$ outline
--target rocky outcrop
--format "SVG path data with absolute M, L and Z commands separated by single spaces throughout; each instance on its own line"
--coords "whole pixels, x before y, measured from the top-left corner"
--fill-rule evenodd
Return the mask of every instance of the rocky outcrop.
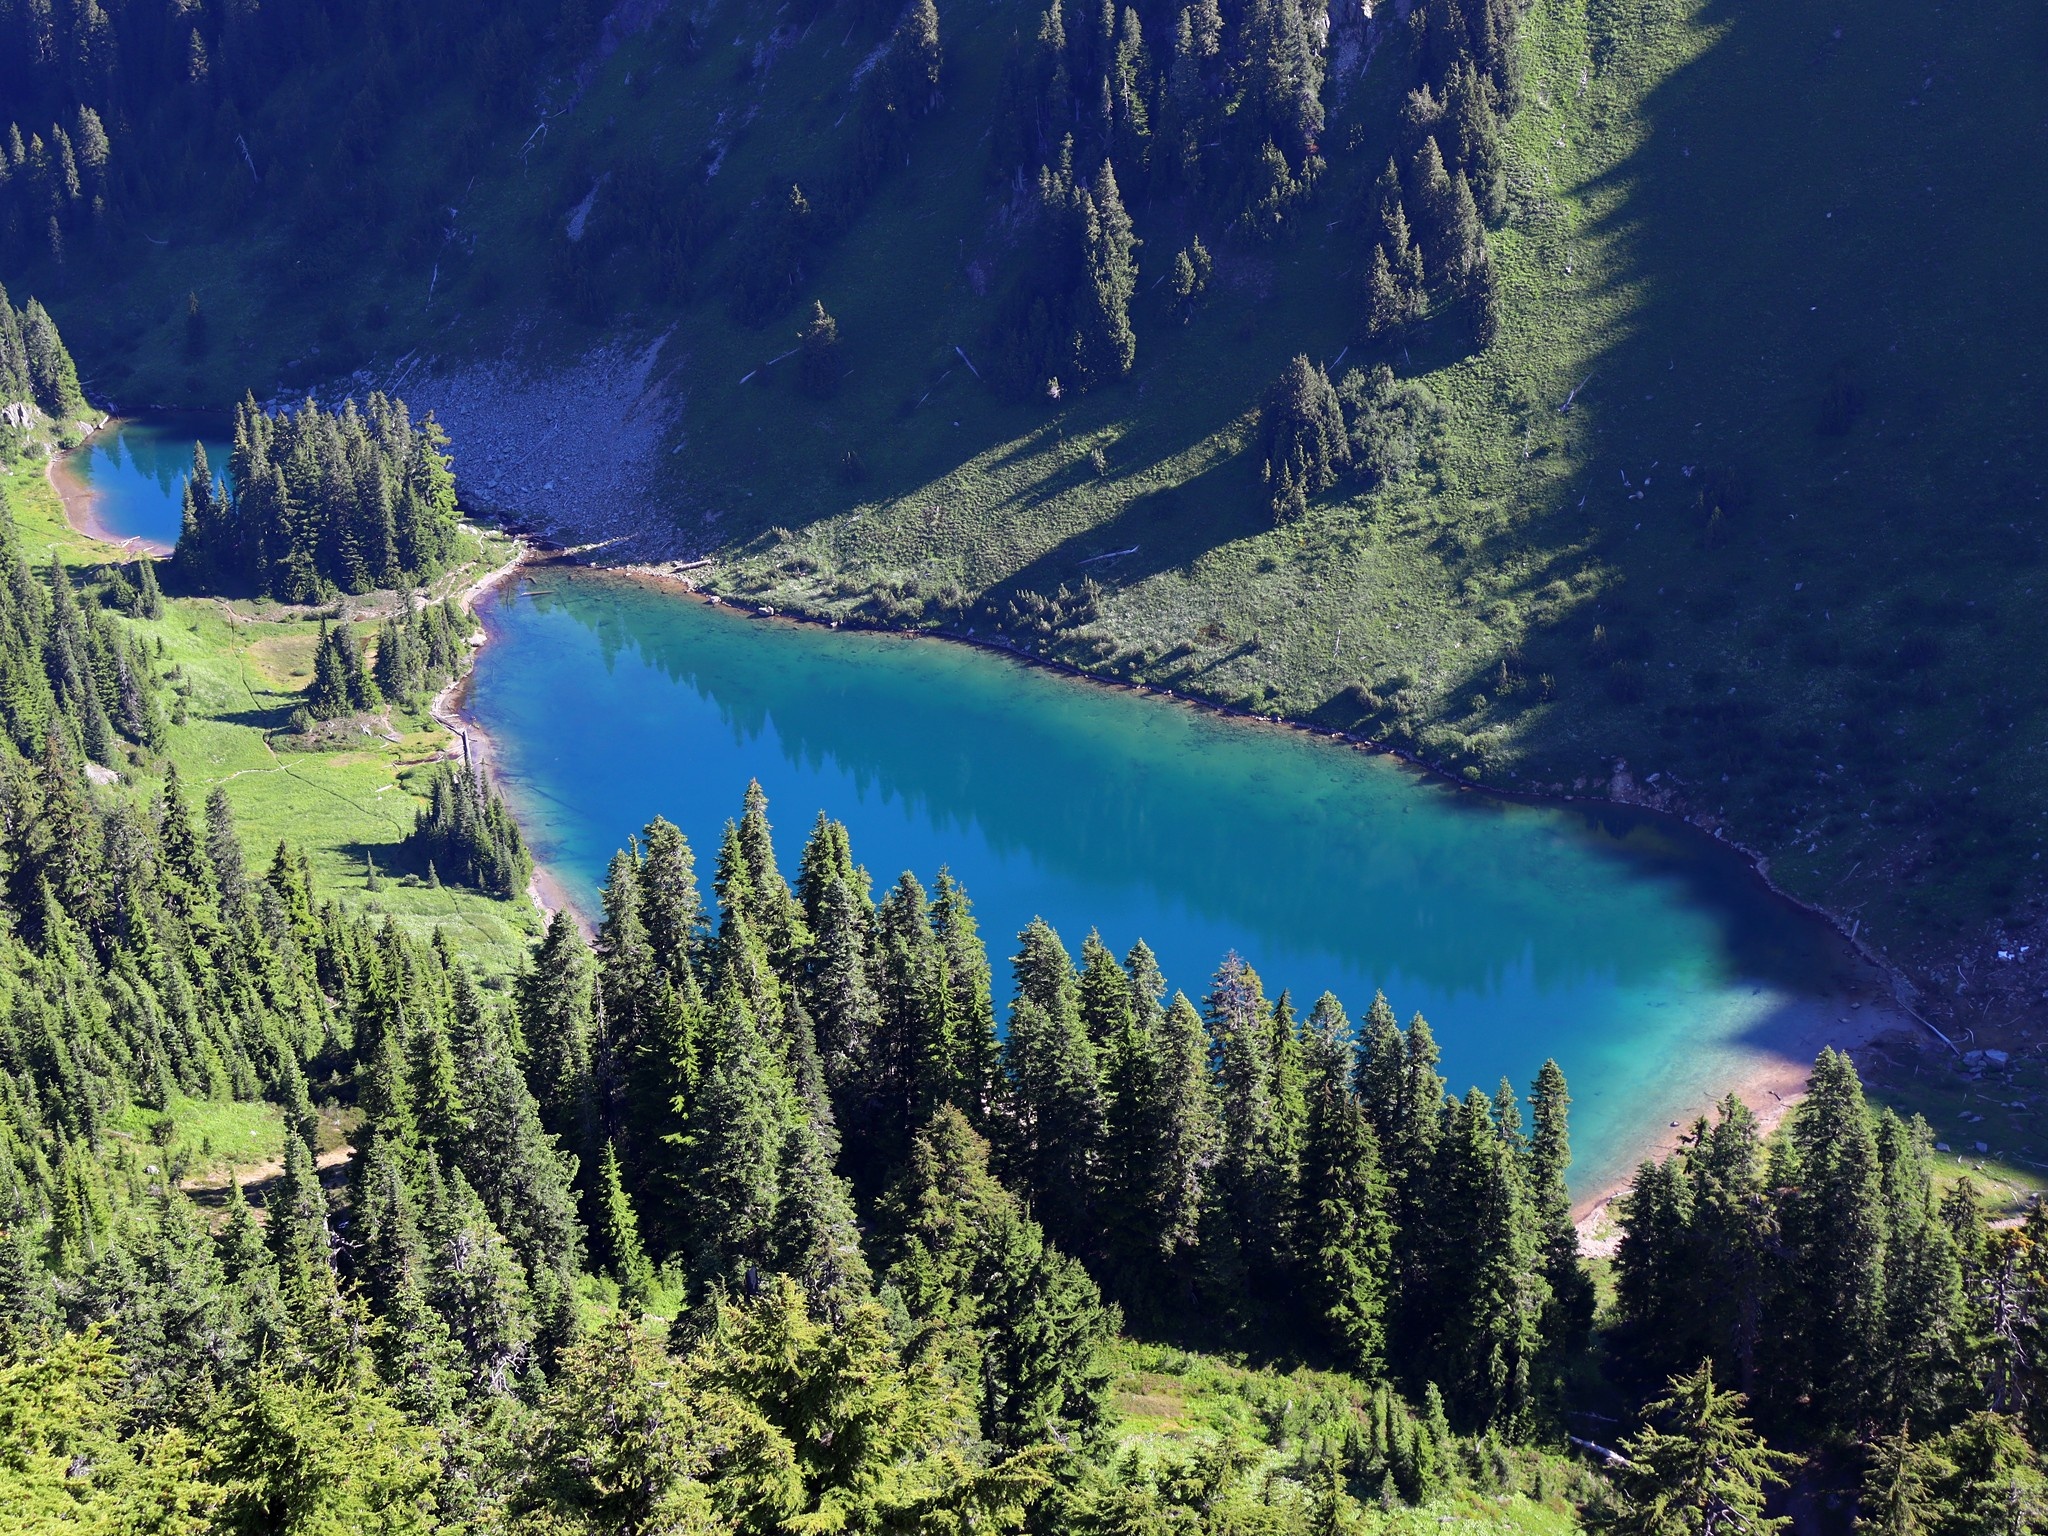
M 466 508 L 496 514 L 563 542 L 617 541 L 614 547 L 639 559 L 666 559 L 684 550 L 677 524 L 678 486 L 657 483 L 676 444 L 681 399 L 672 389 L 664 336 L 644 345 L 609 344 L 567 365 L 531 365 L 511 360 L 427 366 L 407 377 L 402 373 L 385 384 L 419 414 L 431 409 L 454 443 L 459 492 Z

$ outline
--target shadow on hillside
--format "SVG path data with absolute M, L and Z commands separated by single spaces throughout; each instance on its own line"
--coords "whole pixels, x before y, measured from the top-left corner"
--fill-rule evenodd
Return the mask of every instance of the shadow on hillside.
M 1245 454 L 1223 458 L 1179 485 L 1149 490 L 1123 501 L 1115 514 L 1055 545 L 1004 578 L 998 587 L 1051 593 L 1063 584 L 1072 587 L 1089 576 L 1105 587 L 1133 585 L 1166 571 L 1182 568 L 1219 545 L 1266 531 L 1271 523 L 1257 521 L 1257 484 L 1247 467 Z M 1245 508 L 1244 529 L 1232 535 L 1216 526 L 1224 520 L 1200 510 L 1205 501 L 1211 508 L 1241 499 Z M 1242 481 L 1241 485 L 1218 485 L 1218 481 Z
M 2010 667 L 2042 622 L 2032 601 L 2043 474 L 2027 443 L 2024 334 L 2048 321 L 2037 293 L 2002 308 L 1984 297 L 2025 233 L 1973 153 L 2003 98 L 1977 77 L 2040 71 L 1999 57 L 2019 42 L 2020 7 L 2004 4 L 1968 39 L 1902 4 L 1842 15 L 1715 3 L 1689 25 L 1712 39 L 1642 99 L 1640 147 L 1575 194 L 1605 213 L 1579 238 L 1609 251 L 1605 287 L 1630 295 L 1629 309 L 1589 354 L 1571 428 L 1584 442 L 1582 470 L 1530 521 L 1468 550 L 1474 567 L 1522 570 L 1503 598 L 1540 609 L 1544 586 L 1590 565 L 1604 572 L 1596 593 L 1556 602 L 1517 660 L 1524 678 L 1552 677 L 1558 705 L 1532 711 L 1533 688 L 1452 722 L 1472 736 L 1504 728 L 1539 762 L 1631 762 L 1680 775 L 1696 808 L 1741 807 L 1743 835 L 1765 844 L 1832 814 L 1845 868 L 1860 854 L 1895 881 L 1962 877 L 1966 856 L 2000 862 L 1996 778 L 2015 802 L 2029 791 L 2006 734 L 2048 714 L 2037 671 Z M 1612 72 L 1651 68 L 1682 26 L 1673 4 L 1650 34 L 1595 44 Z M 1498 657 L 1478 658 L 1447 697 L 1493 694 Z M 1930 815 L 1929 793 L 1952 781 L 1983 785 L 1986 793 Z
M 283 730 L 288 724 L 298 701 L 294 698 L 289 702 L 269 708 L 257 708 L 219 713 L 208 717 L 218 723 L 250 728 L 268 733 Z

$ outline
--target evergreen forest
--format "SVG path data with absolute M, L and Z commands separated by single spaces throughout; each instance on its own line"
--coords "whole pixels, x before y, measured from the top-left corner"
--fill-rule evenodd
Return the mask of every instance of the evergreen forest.
M 2039 4 L 1815 6 L 1754 0 L 989 0 L 620 0 L 0 0 L 0 1186 L 0 1536 L 909 1536 L 1580 1536 L 2048 1536 L 2048 1206 L 1965 1162 L 1905 1100 L 1938 1093 L 2022 1127 L 2039 1115 L 2003 1072 L 2048 996 L 2040 817 L 2038 283 L 2028 279 L 2048 52 Z M 949 636 L 1396 750 L 1464 786 L 1653 806 L 1739 845 L 1893 971 L 1899 1001 L 1955 1058 L 1820 1053 L 1804 1094 L 1771 1125 L 1731 1094 L 1638 1165 L 1597 1241 L 1572 1183 L 1571 1088 L 1555 1060 L 1528 1082 L 1449 1082 L 1429 1020 L 1384 995 L 1306 998 L 1228 952 L 1199 976 L 1067 924 L 988 933 L 951 868 L 869 871 L 831 807 L 779 805 L 745 782 L 714 849 L 658 814 L 624 840 L 588 912 L 542 908 L 534 852 L 473 744 L 438 712 L 470 668 L 473 594 L 517 555 L 475 512 L 766 611 Z M 175 553 L 158 560 L 66 524 L 56 454 L 143 401 L 231 415 L 225 464 L 194 448 Z
M 414 585 L 439 573 L 448 563 L 456 535 L 456 496 L 445 437 L 430 415 L 415 428 L 404 403 L 373 392 L 361 412 L 352 398 L 332 414 L 310 399 L 294 410 L 266 413 L 247 395 L 235 411 L 230 486 L 214 478 L 202 447 L 196 446 L 174 569 L 192 591 L 258 592 L 285 603 L 314 603 L 335 595 Z

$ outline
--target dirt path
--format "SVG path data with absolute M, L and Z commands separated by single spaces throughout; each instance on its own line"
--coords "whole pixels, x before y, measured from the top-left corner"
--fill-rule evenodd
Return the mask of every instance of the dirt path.
M 269 1193 L 285 1173 L 281 1156 L 257 1163 L 210 1171 L 206 1174 L 181 1180 L 179 1187 L 202 1206 L 216 1207 L 226 1205 L 232 1184 L 238 1181 L 245 1195 L 256 1210 L 256 1219 L 262 1223 Z M 324 1188 L 338 1187 L 356 1151 L 354 1145 L 344 1144 L 318 1153 L 315 1160 L 317 1173 Z

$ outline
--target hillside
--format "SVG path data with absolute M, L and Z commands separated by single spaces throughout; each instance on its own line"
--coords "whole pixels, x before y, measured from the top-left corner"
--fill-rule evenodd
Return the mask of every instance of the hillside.
M 511 1532 L 1068 1531 L 1394 1535 L 1457 1523 L 1511 1536 L 1662 1535 L 1713 1465 L 1712 1492 L 1750 1518 L 1832 1499 L 1822 1531 L 1881 1523 L 1948 1536 L 2040 1527 L 2045 1382 L 2010 1334 L 2045 1315 L 2048 1207 L 2001 1228 L 1979 1185 L 1940 1166 L 1930 1127 L 1868 1101 L 1849 1058 L 1824 1050 L 1809 1094 L 1771 1137 L 1733 1096 L 1675 1153 L 1640 1166 L 1607 1251 L 1589 1267 L 1571 1218 L 1569 1084 L 1549 1062 L 1528 1090 L 1448 1096 L 1428 1024 L 1376 1001 L 1356 1027 L 1327 993 L 1304 1015 L 1232 955 L 1197 1004 L 1172 996 L 1143 943 L 1121 962 L 1091 934 L 1078 963 L 1041 920 L 1016 937 L 1017 996 L 998 1032 L 990 949 L 958 884 L 901 878 L 877 905 L 845 826 L 820 816 L 798 859 L 779 855 L 758 783 L 724 834 L 707 892 L 683 834 L 659 817 L 610 865 L 595 945 L 561 914 L 538 941 L 525 903 L 406 874 L 405 793 L 440 746 L 407 667 L 440 667 L 426 618 L 341 638 L 391 594 L 335 595 L 349 480 L 401 445 L 404 406 L 378 400 L 369 421 L 308 411 L 245 427 L 237 483 L 260 484 L 266 433 L 291 541 L 271 543 L 261 495 L 244 493 L 229 530 L 257 528 L 262 580 L 313 582 L 328 608 L 161 589 L 249 579 L 216 560 L 116 563 L 65 525 L 36 459 L 0 471 L 0 785 L 8 808 L 0 874 L 0 1507 L 24 1534 L 78 1530 Z M 457 586 L 504 548 L 461 532 L 437 566 Z M 1583 1420 L 1619 1451 L 1565 1438 Z
M 1499 144 L 1501 206 L 1485 237 L 1499 332 L 1480 350 L 1470 292 L 1435 294 L 1407 324 L 1367 336 L 1374 178 L 1404 140 L 1400 102 L 1431 66 L 1425 24 L 1339 16 L 1321 50 L 1319 175 L 1281 151 L 1300 188 L 1271 200 L 1165 174 L 1164 124 L 1145 155 L 1104 130 L 1136 232 L 1135 367 L 1082 393 L 1003 388 L 1016 283 L 1036 260 L 1027 174 L 1000 174 L 1019 68 L 1041 21 L 1014 3 L 940 9 L 938 87 L 901 94 L 883 133 L 868 110 L 897 19 L 879 12 L 624 8 L 587 35 L 552 31 L 523 87 L 483 113 L 457 89 L 399 92 L 346 171 L 290 183 L 268 145 L 319 139 L 320 92 L 282 90 L 247 120 L 251 187 L 230 192 L 239 152 L 101 242 L 72 241 L 60 290 L 45 252 L 18 255 L 61 320 L 91 389 L 117 401 L 224 403 L 250 385 L 327 386 L 360 368 L 471 427 L 471 497 L 564 530 L 640 533 L 623 556 L 717 555 L 709 582 L 797 611 L 987 631 L 1111 674 L 1374 735 L 1478 781 L 1510 788 L 1609 788 L 1666 800 L 1765 854 L 1779 884 L 1838 913 L 1962 1008 L 2048 983 L 1988 957 L 2037 922 L 2040 690 L 2030 682 L 2040 479 L 2025 436 L 2038 399 L 2026 346 L 2048 316 L 2027 270 L 2048 34 L 2034 8 L 1999 0 L 1969 15 L 1881 0 L 1851 12 L 1670 0 L 1537 0 L 1521 13 Z M 1344 370 L 1384 362 L 1438 403 L 1400 418 L 1380 485 L 1345 478 L 1277 527 L 1261 472 L 1260 401 L 1294 354 Z M 836 394 L 806 394 L 796 336 L 817 300 L 838 323 Z M 1173 260 L 1198 237 L 1215 260 L 1206 296 L 1174 300 Z M 535 454 L 526 422 L 537 403 L 567 423 Z M 1141 30 L 1159 56 L 1173 13 L 1145 11 Z M 642 380 L 614 364 L 662 341 Z M 1224 171 L 1245 174 L 1227 123 Z

